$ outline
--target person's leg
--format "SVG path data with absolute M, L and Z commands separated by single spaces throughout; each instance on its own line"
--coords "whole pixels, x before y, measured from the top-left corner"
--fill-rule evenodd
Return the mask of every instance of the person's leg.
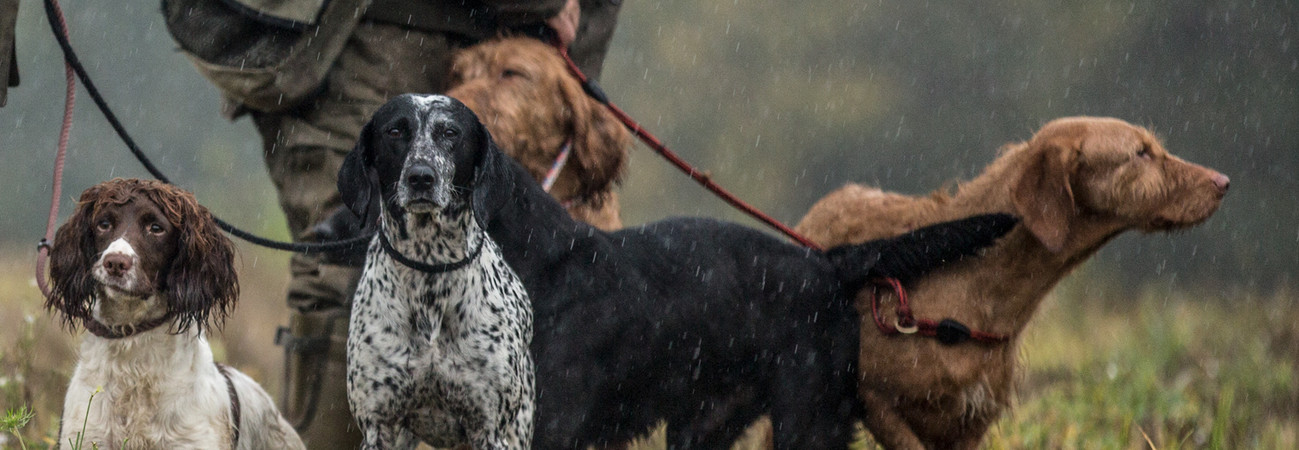
M 347 306 L 361 269 L 322 264 L 317 257 L 294 253 L 290 260 L 291 277 L 287 297 L 290 313 L 289 326 L 278 333 L 276 341 L 285 349 L 285 382 L 281 408 L 310 448 L 357 448 L 360 436 L 351 419 L 342 380 L 345 375 L 345 344 L 348 315 Z M 263 136 L 282 137 L 268 146 L 265 155 L 268 171 L 277 189 L 281 206 L 295 240 L 310 240 L 309 228 L 339 204 L 334 181 L 346 149 L 306 145 L 290 145 L 283 142 L 308 124 L 294 117 L 256 115 L 255 120 Z
M 254 121 L 263 139 L 267 169 L 279 194 L 279 201 L 295 240 L 312 240 L 311 227 L 329 216 L 340 204 L 336 186 L 337 171 L 369 116 L 390 97 L 407 92 L 431 92 L 442 91 L 451 47 L 444 36 L 363 22 L 350 40 L 327 80 L 320 95 L 303 106 L 282 114 L 254 114 Z M 285 348 L 285 394 L 282 408 L 309 448 L 357 448 L 360 438 L 349 409 L 345 387 L 348 308 L 361 268 L 325 264 L 317 257 L 295 254 L 291 260 L 291 279 L 286 300 L 290 309 L 290 325 L 277 339 Z

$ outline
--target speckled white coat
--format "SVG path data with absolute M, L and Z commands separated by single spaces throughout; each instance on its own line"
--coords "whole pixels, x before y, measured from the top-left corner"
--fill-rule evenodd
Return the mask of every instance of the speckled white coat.
M 384 214 L 383 228 L 394 248 L 408 259 L 434 264 L 463 260 L 482 239 L 481 252 L 462 268 L 440 273 L 425 273 L 403 265 L 385 254 L 376 238 L 371 244 L 365 266 L 353 303 L 348 344 L 348 389 L 350 404 L 365 437 L 362 449 L 412 449 L 419 440 L 444 448 L 465 442 L 479 449 L 527 449 L 532 444 L 534 371 L 529 345 L 532 337 L 532 316 L 529 298 L 519 278 L 502 258 L 499 248 L 479 227 L 467 207 L 456 213 L 439 212 L 407 215 L 408 220 L 399 222 Z

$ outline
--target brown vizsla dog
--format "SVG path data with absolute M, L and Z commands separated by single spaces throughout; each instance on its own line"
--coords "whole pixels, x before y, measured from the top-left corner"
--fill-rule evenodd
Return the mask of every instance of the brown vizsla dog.
M 948 346 L 930 338 L 903 335 L 885 336 L 872 319 L 869 288 L 858 295 L 858 309 L 862 314 L 859 394 L 865 405 L 867 429 L 887 448 L 976 448 L 987 429 L 1009 405 L 1013 387 L 1018 337 L 1046 294 L 1062 278 L 1111 239 L 1129 228 L 1149 232 L 1174 230 L 1200 224 L 1216 211 L 1230 183 L 1224 174 L 1171 156 L 1151 132 L 1115 118 L 1074 117 L 1051 121 L 1026 143 L 1008 145 L 981 176 L 959 186 L 954 195 L 939 191 L 924 197 L 905 196 L 850 183 L 817 202 L 796 229 L 825 247 L 895 236 L 922 226 L 976 214 L 1004 212 L 1020 215 L 1022 223 L 979 257 L 938 270 L 911 287 L 909 297 L 916 317 L 938 320 L 950 317 L 978 330 L 1011 336 L 1004 344 L 968 342 Z M 896 318 L 896 297 L 889 294 L 881 299 L 881 317 Z
M 531 38 L 508 37 L 485 42 L 462 50 L 454 58 L 449 95 L 461 101 L 477 114 L 496 142 L 505 152 L 518 161 L 540 182 L 546 177 L 566 142 L 571 142 L 571 152 L 549 193 L 564 204 L 572 217 L 605 230 L 622 228 L 617 195 L 613 190 L 623 172 L 631 139 L 629 131 L 602 105 L 588 96 L 578 81 L 568 72 L 564 62 L 553 47 Z

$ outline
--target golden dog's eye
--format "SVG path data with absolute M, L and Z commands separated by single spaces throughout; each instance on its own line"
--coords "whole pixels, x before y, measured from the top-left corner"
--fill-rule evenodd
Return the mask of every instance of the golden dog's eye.
M 1151 159 L 1153 157 L 1151 151 L 1150 147 L 1148 145 L 1144 145 L 1137 153 L 1136 155 L 1141 158 L 1147 159 Z
M 501 74 L 501 78 L 509 78 L 522 77 L 524 76 L 523 72 L 517 70 L 511 69 L 505 69 Z

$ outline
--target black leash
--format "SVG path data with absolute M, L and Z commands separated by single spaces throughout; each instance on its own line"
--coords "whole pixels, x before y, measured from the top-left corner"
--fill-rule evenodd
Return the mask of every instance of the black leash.
M 130 151 L 151 175 L 163 183 L 173 184 L 149 159 L 138 146 L 109 107 L 85 70 L 70 43 L 67 30 L 57 18 L 55 0 L 44 0 L 44 6 L 49 23 L 63 53 L 66 62 L 70 65 L 98 108 Z M 234 236 L 253 244 L 273 249 L 303 253 L 333 252 L 352 248 L 357 245 L 365 245 L 372 237 L 367 235 L 337 241 L 304 243 L 294 243 L 277 241 L 261 237 L 238 228 L 213 215 L 216 223 L 221 229 Z

